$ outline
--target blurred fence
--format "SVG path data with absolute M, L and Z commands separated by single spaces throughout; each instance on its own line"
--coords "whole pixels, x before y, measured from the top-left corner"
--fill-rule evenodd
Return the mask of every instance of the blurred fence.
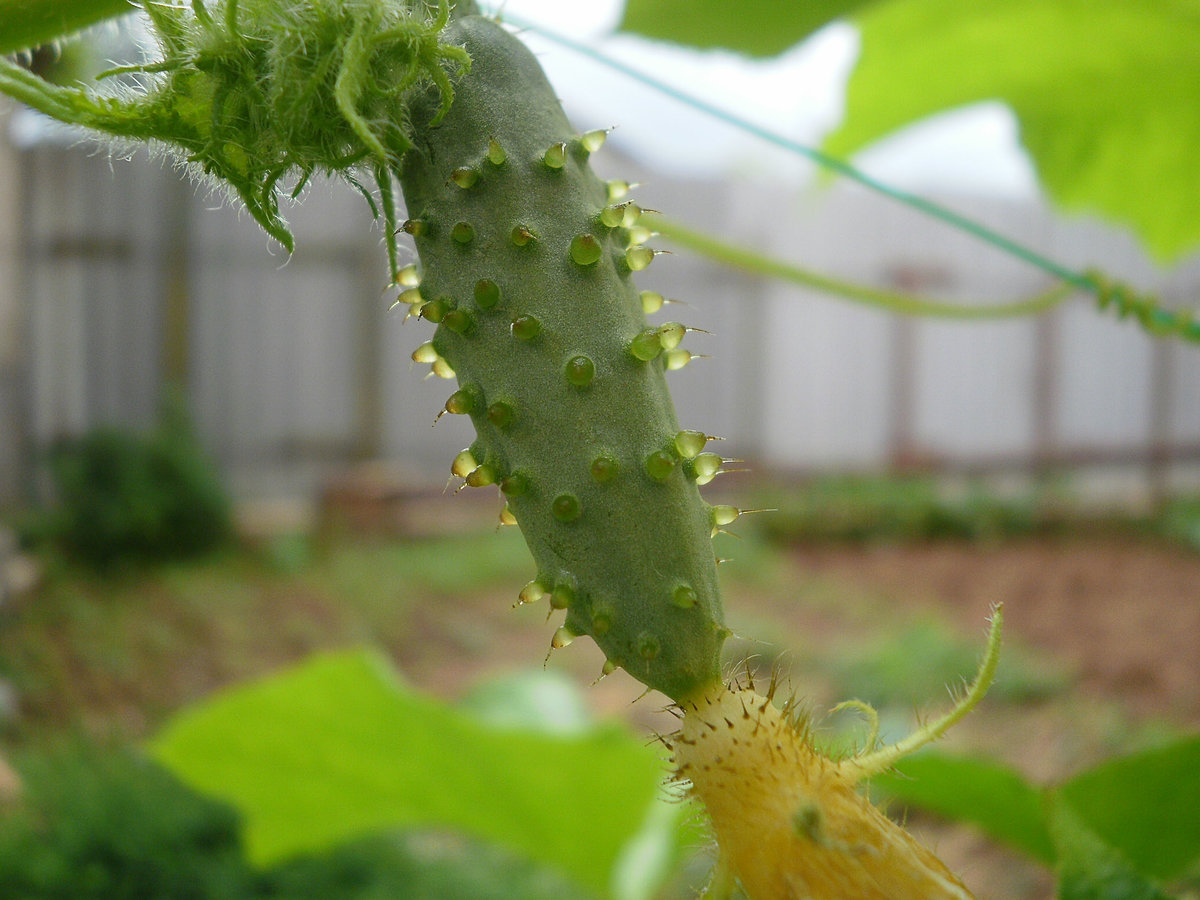
M 430 427 L 451 386 L 410 369 L 409 354 L 431 331 L 388 310 L 381 236 L 356 193 L 338 186 L 317 185 L 290 215 L 300 249 L 287 260 L 251 221 L 141 155 L 122 162 L 80 146 L 39 145 L 0 152 L 0 219 L 0 321 L 0 504 L 12 504 L 36 496 L 37 457 L 53 440 L 103 422 L 149 423 L 164 378 L 186 382 L 202 437 L 241 497 L 305 492 L 356 459 L 404 459 L 424 478 L 443 472 L 454 452 L 471 440 L 467 423 L 447 420 Z M 682 253 L 660 258 L 639 283 L 687 301 L 669 315 L 715 335 L 692 334 L 690 347 L 710 356 L 671 376 L 682 424 L 728 437 L 725 452 L 775 467 L 810 471 L 922 466 L 993 471 L 1078 463 L 1124 467 L 1157 490 L 1169 489 L 1200 460 L 1200 348 L 1148 338 L 1132 325 L 1100 316 L 1081 297 L 1043 318 L 981 324 L 902 319 L 791 286 L 752 278 Z M 795 197 L 754 183 L 697 184 L 635 171 L 642 203 L 717 234 L 834 275 L 944 297 L 993 301 L 1036 292 L 1049 284 L 1045 276 L 915 213 L 851 187 Z M 966 212 L 1068 264 L 1094 265 L 1183 301 L 1200 301 L 1200 265 L 1157 274 L 1129 238 L 1091 222 L 1064 222 L 1033 205 L 951 197 Z

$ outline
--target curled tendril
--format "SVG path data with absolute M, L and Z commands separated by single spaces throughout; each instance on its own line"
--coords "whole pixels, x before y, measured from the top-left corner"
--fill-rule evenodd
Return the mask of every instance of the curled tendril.
M 439 119 L 453 102 L 452 78 L 467 72 L 471 62 L 463 48 L 442 43 L 440 36 L 450 16 L 449 0 L 301 0 L 227 0 L 176 2 L 145 0 L 142 6 L 153 27 L 161 58 L 154 62 L 110 70 L 104 75 L 137 74 L 145 90 L 106 96 L 90 90 L 52 86 L 6 60 L 0 60 L 0 90 L 54 118 L 128 140 L 156 142 L 182 158 L 192 170 L 230 186 L 261 226 L 291 253 L 295 241 L 279 210 L 280 185 L 290 184 L 293 197 L 315 173 L 339 175 L 363 192 L 385 219 L 390 267 L 394 277 L 397 267 L 394 233 L 397 229 L 392 174 L 402 154 L 413 145 L 407 129 L 407 94 L 431 84 L 441 95 Z M 377 208 L 359 180 L 365 176 L 374 179 L 380 201 Z
M 1102 311 L 1114 311 L 1118 318 L 1134 317 L 1145 331 L 1156 336 L 1173 336 L 1200 343 L 1200 325 L 1194 309 L 1186 308 L 1171 310 L 1162 308 L 1160 298 L 1152 294 L 1139 291 L 1124 283 L 1110 278 L 1099 271 L 1090 270 L 1085 277 L 1096 298 L 1098 309 Z

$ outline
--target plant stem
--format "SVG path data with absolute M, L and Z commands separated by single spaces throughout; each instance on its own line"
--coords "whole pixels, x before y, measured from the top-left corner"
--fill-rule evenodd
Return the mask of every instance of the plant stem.
M 1070 282 L 1061 282 L 1034 296 L 1001 303 L 944 302 L 921 296 L 886 290 L 830 277 L 722 240 L 658 216 L 646 216 L 646 224 L 676 244 L 717 261 L 753 274 L 780 279 L 900 314 L 969 320 L 1012 318 L 1043 313 L 1055 307 L 1069 296 L 1076 287 Z

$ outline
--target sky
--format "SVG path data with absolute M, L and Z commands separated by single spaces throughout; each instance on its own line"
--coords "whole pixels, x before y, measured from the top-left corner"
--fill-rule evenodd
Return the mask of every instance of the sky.
M 533 23 L 579 42 L 795 140 L 815 145 L 842 119 L 845 84 L 857 54 L 857 33 L 849 24 L 833 24 L 777 59 L 756 62 L 729 52 L 698 51 L 615 33 L 624 0 L 588 0 L 584 3 L 555 0 L 506 0 L 501 10 L 507 20 Z M 610 138 L 618 147 L 651 165 L 683 175 L 710 176 L 733 173 L 800 184 L 813 176 L 812 165 L 682 104 L 551 41 L 531 30 L 522 35 L 538 56 L 576 125 L 582 129 L 617 126 Z M 900 189 L 923 192 L 964 191 L 1019 198 L 1038 196 L 1032 166 L 1018 143 L 1015 117 L 1000 103 L 986 103 L 936 116 L 883 141 L 855 159 L 857 166 Z

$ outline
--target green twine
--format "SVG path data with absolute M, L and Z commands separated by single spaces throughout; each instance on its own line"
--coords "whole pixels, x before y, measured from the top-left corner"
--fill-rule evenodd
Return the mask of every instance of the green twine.
M 968 217 L 918 195 L 895 188 L 822 151 L 789 138 L 669 84 L 578 41 L 515 16 L 505 16 L 512 23 L 627 77 L 672 99 L 782 149 L 812 161 L 826 169 L 970 235 L 1078 289 L 1093 295 L 1100 311 L 1114 310 L 1119 318 L 1132 317 L 1149 333 L 1200 342 L 1200 325 L 1191 309 L 1171 310 L 1161 308 L 1159 298 L 1091 269 L 1081 273 Z M 1063 299 L 1057 287 L 1047 294 L 994 307 L 957 307 L 842 282 L 801 270 L 787 263 L 755 255 L 752 270 L 767 272 L 821 289 L 911 314 L 968 317 L 1021 315 L 1045 311 Z M 740 267 L 750 260 L 747 251 L 694 232 L 688 234 L 694 245 L 706 254 Z M 679 240 L 682 228 L 671 224 L 672 236 Z

